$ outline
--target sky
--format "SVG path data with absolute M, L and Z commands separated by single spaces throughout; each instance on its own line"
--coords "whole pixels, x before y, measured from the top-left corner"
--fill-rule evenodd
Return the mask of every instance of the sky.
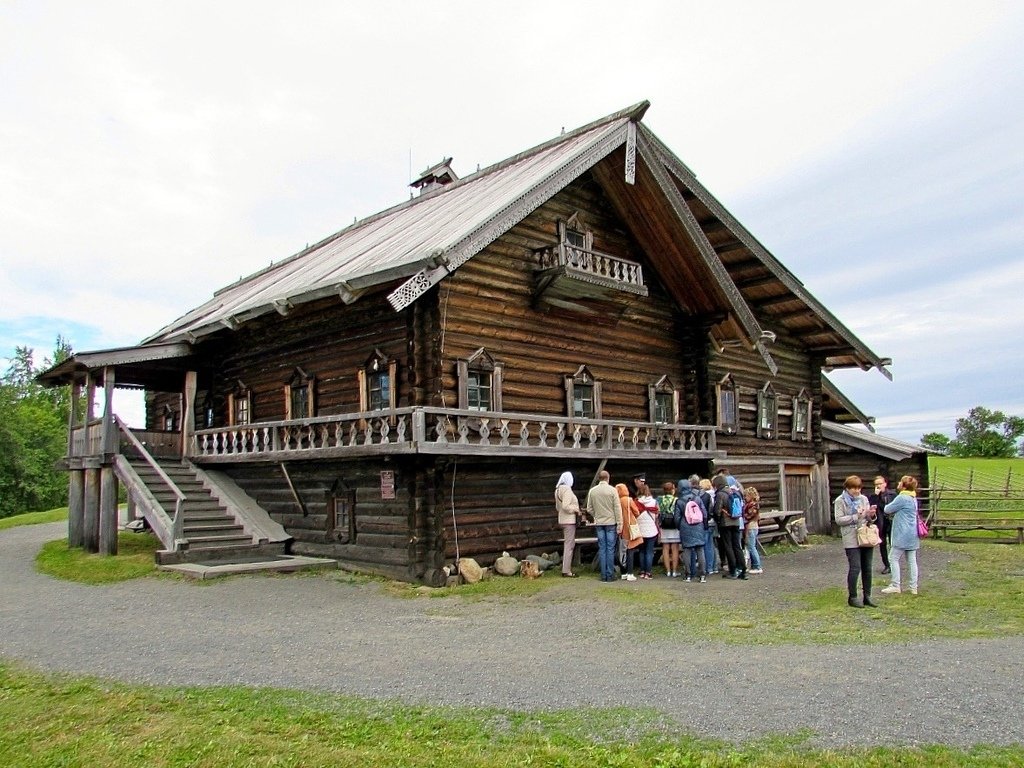
M 829 376 L 886 435 L 913 442 L 933 430 L 953 436 L 955 420 L 977 405 L 1024 416 L 1024 51 L 1024 4 L 1011 2 L 644 2 L 302 2 L 72 2 L 0 0 L 0 359 L 27 344 L 42 362 L 60 333 L 79 351 L 133 345 L 210 297 L 214 291 L 409 196 L 408 181 L 447 155 L 462 176 L 645 98 L 652 103 L 643 121 L 697 174 L 698 178 L 838 319 L 879 356 L 893 358 L 891 382 L 876 371 L 834 371 Z M 115 408 L 141 426 L 137 401 L 120 395 Z

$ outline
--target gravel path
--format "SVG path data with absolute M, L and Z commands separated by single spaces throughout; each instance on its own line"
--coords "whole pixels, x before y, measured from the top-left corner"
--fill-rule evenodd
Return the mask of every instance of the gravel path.
M 808 580 L 808 573 L 820 573 L 836 585 L 843 583 L 845 564 L 837 543 L 771 557 L 767 574 L 746 584 L 713 579 L 704 587 L 673 582 L 601 585 L 596 579 L 563 580 L 533 599 L 514 602 L 392 598 L 376 583 L 350 583 L 338 574 L 311 576 L 251 576 L 201 583 L 151 578 L 100 587 L 61 582 L 34 572 L 33 559 L 42 543 L 65 535 L 64 523 L 14 528 L 0 532 L 0 657 L 20 660 L 38 668 L 88 674 L 133 682 L 175 685 L 239 684 L 327 691 L 415 703 L 490 706 L 517 709 L 550 709 L 624 704 L 623 658 L 637 650 L 635 637 L 615 619 L 607 601 L 590 599 L 595 591 L 633 588 L 708 589 L 727 599 L 738 590 L 771 590 Z M 992 640 L 940 640 L 878 648 L 800 646 L 759 648 L 744 652 L 734 647 L 711 648 L 676 674 L 665 675 L 660 660 L 635 678 L 629 690 L 644 691 L 643 704 L 672 713 L 695 709 L 700 735 L 730 739 L 810 728 L 815 745 L 946 743 L 952 745 L 1023 743 L 1024 636 Z M 679 642 L 647 641 L 642 653 L 653 661 L 679 655 Z M 772 714 L 752 724 L 750 707 Z

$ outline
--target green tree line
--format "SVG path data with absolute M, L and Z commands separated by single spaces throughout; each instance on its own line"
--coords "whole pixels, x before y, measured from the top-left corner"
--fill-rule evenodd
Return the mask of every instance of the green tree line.
M 17 347 L 8 367 L 0 379 L 0 518 L 26 512 L 47 510 L 67 504 L 67 475 L 55 466 L 66 453 L 71 394 L 69 387 L 45 388 L 35 380 L 37 374 L 66 359 L 72 354 L 70 344 L 62 337 L 58 337 L 52 356 L 45 358 L 40 368 L 34 365 L 32 349 L 26 346 Z
M 967 416 L 957 419 L 955 423 L 956 438 L 950 438 L 944 434 L 936 432 L 925 434 L 921 439 L 922 446 L 937 453 L 956 458 L 1011 458 L 1024 455 L 1024 417 L 1007 415 L 1001 411 L 978 406 L 970 410 Z

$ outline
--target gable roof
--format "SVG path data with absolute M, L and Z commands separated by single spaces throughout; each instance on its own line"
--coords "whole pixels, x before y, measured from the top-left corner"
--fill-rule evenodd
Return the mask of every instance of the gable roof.
M 760 352 L 771 372 L 776 370 L 768 348 L 776 336 L 767 323 L 798 339 L 822 359 L 824 367 L 875 367 L 888 376 L 889 359 L 880 358 L 850 332 L 697 181 L 695 175 L 640 121 L 650 105 L 644 101 L 571 131 L 475 173 L 442 186 L 358 222 L 292 256 L 216 292 L 213 297 L 142 342 L 193 341 L 273 311 L 286 314 L 292 306 L 334 295 L 349 304 L 374 286 L 397 286 L 388 297 L 396 311 L 404 308 L 590 169 L 618 211 L 650 256 L 670 292 L 687 310 L 713 319 L 713 335 L 720 339 L 738 337 Z M 662 225 L 651 228 L 635 201 L 640 196 Z
M 881 435 L 856 426 L 825 421 L 822 421 L 822 434 L 825 439 L 829 440 L 893 460 L 904 460 L 916 454 L 928 453 L 924 447 Z

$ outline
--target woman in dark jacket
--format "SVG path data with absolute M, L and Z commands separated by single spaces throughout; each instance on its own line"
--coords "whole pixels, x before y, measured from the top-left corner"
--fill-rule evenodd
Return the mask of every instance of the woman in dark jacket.
M 682 479 L 677 482 L 677 497 L 674 509 L 674 515 L 680 535 L 680 546 L 683 552 L 681 559 L 684 564 L 688 564 L 691 560 L 692 553 L 696 553 L 699 581 L 706 584 L 706 564 L 704 550 L 708 512 L 697 492 L 693 489 L 689 480 Z M 693 501 L 700 510 L 700 518 L 698 522 L 692 523 L 687 521 L 685 513 L 687 503 Z M 690 582 L 694 574 L 688 572 L 686 581 Z

